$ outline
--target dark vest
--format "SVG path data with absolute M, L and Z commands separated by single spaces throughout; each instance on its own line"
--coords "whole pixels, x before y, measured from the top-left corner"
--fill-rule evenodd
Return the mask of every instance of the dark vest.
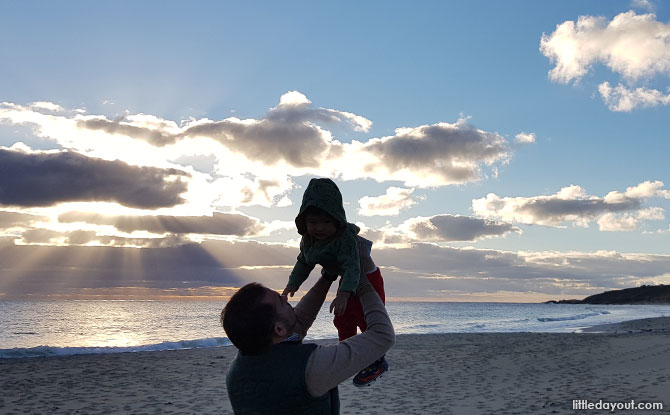
M 316 347 L 316 344 L 303 344 L 299 342 L 284 342 L 272 346 L 261 355 L 247 356 L 239 353 L 229 369 L 226 381 L 229 398 L 235 414 L 240 415 L 306 414 L 311 415 L 327 414 L 334 415 L 339 414 L 339 395 L 337 386 L 321 397 L 312 397 L 307 390 L 305 375 L 305 370 L 309 357 Z

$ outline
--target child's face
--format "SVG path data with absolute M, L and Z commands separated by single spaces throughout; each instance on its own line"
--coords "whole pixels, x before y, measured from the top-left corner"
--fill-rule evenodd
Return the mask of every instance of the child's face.
M 334 219 L 327 214 L 323 213 L 312 213 L 306 215 L 305 218 L 307 233 L 316 240 L 325 240 L 334 236 L 337 231 L 337 225 Z

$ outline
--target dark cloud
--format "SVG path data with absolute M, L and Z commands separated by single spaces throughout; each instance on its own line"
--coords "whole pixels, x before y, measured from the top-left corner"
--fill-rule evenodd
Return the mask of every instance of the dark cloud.
M 32 244 L 49 243 L 54 239 L 63 236 L 63 233 L 58 232 L 53 230 L 45 229 L 30 229 L 22 233 L 22 238 L 24 242 L 28 244 Z
M 417 235 L 417 239 L 427 241 L 431 240 L 446 241 L 474 241 L 481 238 L 502 236 L 508 233 L 513 232 L 521 233 L 520 229 L 510 224 L 496 222 L 489 220 L 457 215 L 451 215 L 446 214 L 435 216 L 421 220 L 415 221 L 410 225 L 409 229 Z
M 62 232 L 45 229 L 30 229 L 22 233 L 21 242 L 27 244 L 38 244 L 80 246 L 88 244 L 94 244 L 95 246 L 116 247 L 153 248 L 159 248 L 176 247 L 193 243 L 191 240 L 179 235 L 170 235 L 159 238 L 139 238 L 125 237 L 110 235 L 98 235 L 96 231 L 81 230 Z
M 245 123 L 235 120 L 226 120 L 215 122 L 202 123 L 184 130 L 183 136 L 202 136 L 214 139 L 232 151 L 240 153 L 251 160 L 260 161 L 267 165 L 273 165 L 283 161 L 295 167 L 319 167 L 323 154 L 328 150 L 329 144 L 324 137 L 324 132 L 316 125 L 309 123 L 292 123 L 265 119 L 251 123 Z
M 272 109 L 268 112 L 266 117 L 268 120 L 289 123 L 301 123 L 307 121 L 315 121 L 325 123 L 336 123 L 340 122 L 339 112 L 320 108 L 312 108 L 310 103 L 301 103 L 303 104 L 285 105 L 280 105 Z
M 0 276 L 0 292 L 10 296 L 64 294 L 78 292 L 84 289 L 126 287 L 141 287 L 165 289 L 182 289 L 191 287 L 214 286 L 241 286 L 242 282 L 233 269 L 216 259 L 196 243 L 177 247 L 136 249 L 132 248 L 88 247 L 16 246 L 8 244 L 0 244 L 0 263 L 4 269 Z M 33 257 L 32 261 L 25 260 Z
M 554 279 L 556 283 L 569 283 L 577 281 L 586 286 L 593 286 L 615 288 L 624 281 L 630 287 L 648 278 L 657 277 L 666 274 L 670 264 L 670 255 L 636 254 L 624 254 L 609 252 L 583 253 L 574 252 L 566 253 L 557 252 L 526 254 L 486 249 L 456 248 L 417 243 L 407 248 L 391 248 L 377 249 L 373 254 L 375 262 L 382 267 L 390 266 L 402 271 L 422 274 L 426 276 L 437 275 L 473 279 L 472 292 L 477 292 L 477 280 L 489 278 L 501 278 L 517 280 L 537 280 Z M 449 280 L 444 279 L 445 289 L 449 284 Z
M 394 136 L 347 144 L 331 139 L 331 132 L 320 127 L 324 125 L 345 124 L 357 131 L 368 132 L 372 123 L 364 117 L 344 111 L 314 107 L 304 95 L 296 91 L 290 91 L 282 96 L 280 103 L 258 119 L 229 118 L 221 120 L 193 120 L 179 127 L 174 122 L 143 114 L 110 120 L 104 117 L 79 118 L 76 122 L 79 128 L 126 136 L 147 142 L 158 147 L 169 145 L 188 138 L 207 138 L 218 142 L 233 153 L 242 155 L 252 161 L 274 166 L 284 163 L 296 168 L 319 169 L 326 162 L 339 173 L 351 178 L 371 177 L 381 181 L 392 180 L 404 180 L 402 175 L 409 176 L 405 182 L 417 186 L 426 187 L 465 183 L 483 178 L 482 168 L 510 159 L 512 147 L 500 134 L 479 130 L 462 118 L 455 123 L 441 123 L 410 128 L 400 128 Z M 351 166 L 350 159 L 371 160 L 366 164 Z
M 77 127 L 82 129 L 97 130 L 103 131 L 109 134 L 114 134 L 125 135 L 134 138 L 143 140 L 155 146 L 163 146 L 173 144 L 178 140 L 179 135 L 169 133 L 164 131 L 159 128 L 150 128 L 140 127 L 129 124 L 122 118 L 118 118 L 113 120 L 109 120 L 105 118 L 91 118 L 93 119 L 77 120 Z
M 111 225 L 124 232 L 143 231 L 158 233 L 186 234 L 190 233 L 220 235 L 229 235 L 244 236 L 257 234 L 264 229 L 258 220 L 242 215 L 215 212 L 212 216 L 167 216 L 163 215 L 155 216 L 124 216 L 102 215 L 93 213 L 67 212 L 59 216 L 59 221 L 64 223 L 83 222 L 101 225 Z
M 354 128 L 364 130 L 369 127 L 369 121 L 354 114 L 322 108 L 313 108 L 308 100 L 301 94 L 293 92 L 284 96 L 299 96 L 299 102 L 283 103 L 269 110 L 265 117 L 258 120 L 241 120 L 233 118 L 219 121 L 202 120 L 178 133 L 169 132 L 171 125 L 164 121 L 152 118 L 152 126 L 138 126 L 125 117 L 112 120 L 104 118 L 94 118 L 78 120 L 78 128 L 103 131 L 110 134 L 120 134 L 146 141 L 155 146 L 169 145 L 185 138 L 198 136 L 214 139 L 232 151 L 243 154 L 251 160 L 260 161 L 267 165 L 274 165 L 282 161 L 296 167 L 318 167 L 324 155 L 328 152 L 330 143 L 325 137 L 325 132 L 314 123 L 338 123 L 344 121 L 352 124 Z M 334 154 L 341 153 L 335 150 Z
M 328 149 L 328 142 L 324 139 L 322 130 L 316 125 L 301 121 L 303 117 L 289 118 L 265 119 L 249 123 L 234 119 L 200 122 L 178 134 L 171 134 L 159 129 L 125 124 L 122 120 L 92 119 L 78 121 L 78 127 L 104 131 L 111 134 L 124 134 L 136 139 L 141 139 L 155 146 L 163 146 L 172 144 L 187 137 L 205 137 L 213 139 L 232 151 L 240 153 L 251 160 L 260 161 L 268 165 L 274 165 L 282 161 L 296 167 L 319 167 L 322 154 Z
M 644 212 L 642 205 L 648 199 L 654 197 L 664 197 L 666 191 L 662 189 L 664 183 L 660 181 L 645 181 L 635 186 L 627 188 L 625 192 L 613 191 L 602 197 L 589 195 L 580 186 L 572 185 L 562 188 L 557 194 L 546 196 L 520 197 L 500 197 L 492 192 L 484 198 L 476 199 L 472 201 L 473 210 L 477 216 L 500 219 L 507 222 L 516 222 L 549 226 L 559 226 L 566 222 L 573 222 L 584 225 L 593 220 L 604 215 L 612 216 L 614 221 L 631 214 L 642 217 L 662 217 L 662 213 Z
M 297 257 L 299 252 L 298 248 L 294 248 L 281 244 L 269 244 L 252 241 L 246 242 L 236 242 L 207 240 L 202 243 L 202 247 L 214 257 L 221 262 L 234 267 L 255 266 L 293 266 Z M 290 271 L 284 275 L 287 279 Z
M 116 202 L 129 207 L 150 209 L 173 206 L 184 202 L 180 195 L 187 190 L 187 185 L 181 178 L 188 175 L 180 170 L 132 166 L 120 161 L 108 161 L 89 157 L 72 152 L 28 154 L 21 152 L 0 149 L 0 204 L 20 206 L 48 206 L 63 202 L 88 201 L 101 201 Z
M 40 220 L 47 219 L 45 217 L 34 215 L 15 212 L 4 211 L 0 211 L 0 229 L 4 229 L 12 227 L 21 226 L 28 226 L 34 222 Z
M 89 288 L 140 287 L 168 289 L 241 286 L 250 281 L 260 281 L 272 288 L 281 289 L 285 284 L 298 252 L 298 248 L 254 242 L 207 241 L 200 244 L 189 244 L 173 247 L 142 249 L 102 247 L 72 247 L 14 246 L 11 241 L 0 239 L 0 262 L 4 271 L 0 274 L 0 292 L 8 295 L 61 293 Z M 648 283 L 666 273 L 670 266 L 670 255 L 622 254 L 611 252 L 583 253 L 516 253 L 485 249 L 442 247 L 430 244 L 416 244 L 405 248 L 373 248 L 373 258 L 384 274 L 389 295 L 398 297 L 441 296 L 443 292 L 460 291 L 474 295 L 502 290 L 551 294 L 569 292 L 577 297 L 598 291 Z M 314 282 L 319 272 L 315 270 L 306 286 Z
M 298 123 L 311 122 L 329 124 L 335 124 L 345 122 L 349 124 L 355 129 L 359 131 L 367 131 L 373 123 L 361 116 L 346 112 L 332 109 L 320 108 L 313 108 L 311 102 L 303 95 L 295 90 L 282 96 L 282 101 L 278 106 L 271 108 L 266 115 L 266 119 L 273 121 L 277 121 L 287 123 Z M 293 96 L 298 101 L 288 102 L 283 102 L 285 97 Z
M 402 130 L 396 135 L 388 138 L 372 140 L 365 145 L 365 150 L 378 158 L 381 164 L 391 171 L 406 169 L 427 172 L 433 175 L 439 175 L 443 181 L 450 183 L 462 183 L 480 178 L 480 165 L 488 164 L 508 158 L 510 149 L 507 142 L 498 134 L 478 130 L 462 120 L 455 124 L 443 123 Z M 370 170 L 376 166 L 368 166 Z
M 591 199 L 577 199 L 569 200 L 557 199 L 539 199 L 531 200 L 519 209 L 520 212 L 547 220 L 552 222 L 563 221 L 565 217 L 572 216 L 583 218 L 591 219 L 608 212 L 616 213 L 639 209 L 643 200 L 628 198 L 619 202 L 608 202 L 602 199 L 595 198 Z

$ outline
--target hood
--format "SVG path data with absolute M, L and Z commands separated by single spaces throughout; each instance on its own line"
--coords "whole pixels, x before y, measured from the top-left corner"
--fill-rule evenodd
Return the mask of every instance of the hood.
M 312 178 L 307 188 L 304 193 L 299 213 L 295 220 L 299 235 L 306 235 L 306 227 L 304 217 L 305 212 L 309 206 L 313 206 L 324 211 L 333 217 L 338 223 L 338 229 L 344 229 L 347 225 L 347 221 L 345 212 L 343 207 L 342 196 L 337 186 L 331 179 L 325 178 Z

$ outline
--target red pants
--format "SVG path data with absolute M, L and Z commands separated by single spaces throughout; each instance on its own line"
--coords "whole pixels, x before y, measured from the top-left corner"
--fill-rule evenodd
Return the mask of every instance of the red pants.
M 348 300 L 345 312 L 339 316 L 335 316 L 333 322 L 338 332 L 338 336 L 340 341 L 347 339 L 357 334 L 357 327 L 363 332 L 367 329 L 367 325 L 365 321 L 362 306 L 358 297 L 359 296 L 351 295 Z M 372 273 L 366 275 L 368 279 L 384 303 L 385 303 L 384 282 L 379 268 Z

